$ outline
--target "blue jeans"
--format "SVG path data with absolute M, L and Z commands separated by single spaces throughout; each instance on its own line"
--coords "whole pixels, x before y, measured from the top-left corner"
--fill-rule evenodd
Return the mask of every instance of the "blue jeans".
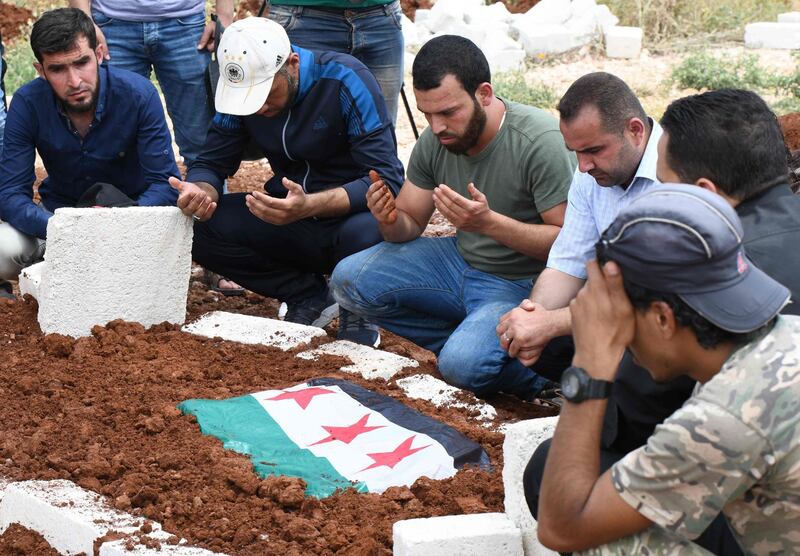
M 0 154 L 2 154 L 2 150 L 6 115 L 5 96 L 3 75 L 4 76 L 6 69 L 6 65 L 3 57 L 4 49 L 1 38 L 0 41 Z
M 211 56 L 207 50 L 198 51 L 196 47 L 202 35 L 205 25 L 205 14 L 199 13 L 187 17 L 147 22 L 136 22 L 113 19 L 95 10 L 92 14 L 94 21 L 102 30 L 106 37 L 112 65 L 134 72 L 149 78 L 153 68 L 165 98 L 168 112 L 172 122 L 176 142 L 187 166 L 197 158 L 202 150 L 213 113 L 213 108 L 207 97 L 205 74 Z
M 455 238 L 423 238 L 401 244 L 384 242 L 342 260 L 334 270 L 330 283 L 335 298 L 340 306 L 428 349 L 437 354 L 439 371 L 447 382 L 483 396 L 502 391 L 528 398 L 538 393 L 547 382 L 516 359 L 510 358 L 499 342 L 495 330 L 500 317 L 516 306 L 530 293 L 531 279 L 510 281 L 476 269 L 468 265 L 458 252 Z
M 314 8 L 316 7 L 275 5 L 270 8 L 269 17 L 285 27 L 291 43 L 313 50 L 344 52 L 354 56 L 367 66 L 375 77 L 382 90 L 390 120 L 396 123 L 399 94 L 403 78 L 404 47 L 399 0 L 384 5 L 358 9 Z

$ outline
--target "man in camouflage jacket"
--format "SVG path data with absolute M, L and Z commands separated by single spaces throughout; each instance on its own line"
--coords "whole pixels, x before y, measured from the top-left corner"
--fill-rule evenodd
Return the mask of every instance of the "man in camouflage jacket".
M 722 510 L 745 554 L 797 553 L 800 542 L 800 387 L 800 317 L 777 315 L 789 299 L 789 290 L 752 265 L 742 250 L 742 226 L 733 209 L 719 196 L 695 186 L 667 185 L 644 194 L 622 211 L 597 244 L 598 261 L 588 263 L 588 281 L 571 305 L 576 352 L 572 367 L 566 371 L 562 384 L 567 401 L 561 413 L 545 469 L 539 504 L 539 538 L 546 546 L 561 551 L 583 551 L 593 554 L 710 554 L 692 542 Z M 658 382 L 687 374 L 699 382 L 694 394 L 652 434 L 646 445 L 630 453 L 602 475 L 598 475 L 602 419 L 616 369 L 626 346 Z

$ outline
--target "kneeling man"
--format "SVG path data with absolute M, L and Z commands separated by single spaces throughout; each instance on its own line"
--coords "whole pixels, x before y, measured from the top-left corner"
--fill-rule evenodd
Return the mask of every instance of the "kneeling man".
M 379 182 L 368 191 L 369 206 L 378 221 L 385 242 L 342 261 L 332 275 L 333 294 L 341 306 L 436 353 L 441 374 L 449 382 L 483 396 L 502 391 L 528 399 L 536 395 L 547 381 L 506 353 L 494 332 L 498 319 L 528 295 L 532 281 L 544 267 L 551 246 L 563 223 L 568 189 L 576 163 L 574 156 L 567 151 L 556 119 L 545 111 L 497 98 L 493 92 L 487 60 L 476 45 L 463 37 L 445 35 L 426 42 L 415 59 L 412 71 L 416 102 L 430 124 L 413 149 L 405 182 L 396 201 Z M 456 227 L 456 237 L 438 238 L 420 237 L 435 208 Z
M 588 282 L 570 305 L 576 352 L 572 367 L 563 374 L 562 387 L 566 397 L 544 471 L 538 511 L 540 541 L 554 550 L 623 554 L 711 554 L 692 542 L 722 511 L 729 521 L 733 534 L 746 553 L 795 554 L 800 545 L 795 532 L 800 515 L 800 479 L 800 415 L 796 408 L 800 393 L 800 317 L 777 315 L 790 298 L 789 290 L 750 263 L 742 248 L 743 228 L 734 210 L 721 196 L 695 186 L 669 185 L 648 191 L 622 210 L 597 245 L 598 260 L 587 264 Z M 626 347 L 657 382 L 687 375 L 699 382 L 692 396 L 653 433 L 648 442 L 599 475 L 602 421 L 615 373 Z
M 15 93 L 8 112 L 0 171 L 0 279 L 16 279 L 21 269 L 43 259 L 47 222 L 58 207 L 74 207 L 96 183 L 111 184 L 122 193 L 121 199 L 144 206 L 175 205 L 178 196 L 167 180 L 179 174 L 174 158 L 171 138 L 158 92 L 150 81 L 136 74 L 104 65 L 91 19 L 78 9 L 64 8 L 45 12 L 34 25 L 31 34 L 31 46 L 37 60 L 35 66 L 40 77 L 23 86 Z M 37 150 L 48 174 L 39 188 L 40 204 L 33 201 L 34 167 Z

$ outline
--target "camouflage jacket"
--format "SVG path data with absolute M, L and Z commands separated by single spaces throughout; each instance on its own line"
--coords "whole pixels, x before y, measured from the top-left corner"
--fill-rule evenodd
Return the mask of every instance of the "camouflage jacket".
M 657 429 L 646 445 L 629 454 L 612 468 L 613 483 L 623 499 L 648 519 L 686 538 L 693 539 L 702 533 L 721 510 L 726 514 L 735 535 L 746 552 L 756 554 L 797 553 L 800 546 L 800 317 L 782 316 L 766 336 L 735 351 L 713 378 L 697 389 L 692 397 Z

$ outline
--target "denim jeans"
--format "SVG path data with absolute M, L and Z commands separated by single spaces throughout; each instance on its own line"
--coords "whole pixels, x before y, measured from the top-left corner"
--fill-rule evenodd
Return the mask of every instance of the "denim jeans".
M 6 116 L 5 93 L 3 78 L 6 70 L 6 66 L 3 55 L 4 55 L 4 49 L 1 37 L 0 38 L 0 154 L 2 154 L 3 141 Z
M 539 392 L 547 381 L 515 359 L 511 359 L 500 345 L 495 329 L 501 316 L 516 306 L 530 293 L 531 279 L 510 281 L 476 269 L 468 265 L 458 252 L 455 238 L 419 238 L 402 244 L 384 242 L 343 260 L 335 267 L 330 284 L 336 301 L 344 308 L 420 345 L 437 354 L 439 371 L 447 382 L 484 396 L 500 391 L 528 398 Z
M 270 8 L 269 18 L 273 19 L 285 28 L 291 42 L 301 47 L 315 50 L 343 52 L 354 56 L 367 66 L 375 77 L 382 90 L 390 120 L 396 123 L 399 94 L 403 78 L 404 43 L 401 25 L 401 12 L 398 0 L 385 5 L 361 9 L 314 8 L 316 7 L 275 5 Z
M 206 50 L 198 51 L 196 47 L 202 35 L 205 25 L 205 16 L 202 12 L 187 17 L 147 22 L 124 21 L 110 18 L 96 10 L 91 13 L 95 22 L 105 35 L 110 55 L 110 64 L 139 74 L 148 78 L 153 68 L 165 98 L 168 112 L 172 122 L 176 142 L 187 166 L 198 157 L 203 147 L 213 112 L 212 103 L 208 101 L 205 74 L 211 56 Z

